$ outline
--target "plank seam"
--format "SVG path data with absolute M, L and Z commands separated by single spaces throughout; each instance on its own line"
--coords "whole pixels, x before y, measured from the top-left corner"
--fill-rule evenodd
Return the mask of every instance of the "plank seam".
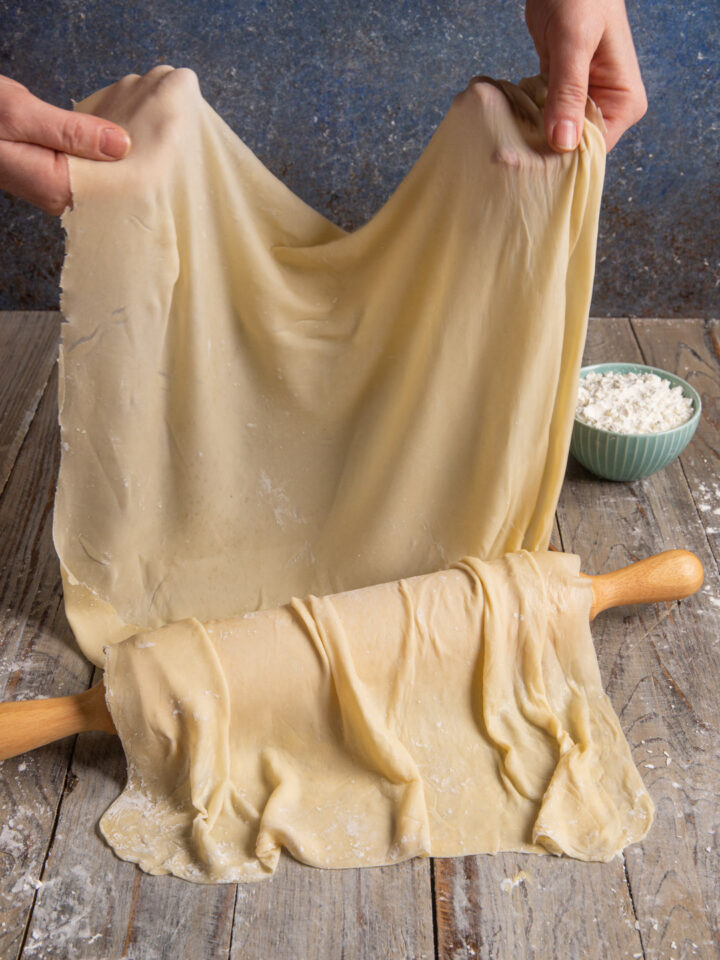
M 431 908 L 433 931 L 433 940 L 434 952 L 436 960 L 441 960 L 439 949 L 439 926 L 437 912 L 436 887 L 435 870 L 435 858 L 431 858 L 430 865 Z
M 41 387 L 37 389 L 33 397 L 30 409 L 31 415 L 27 417 L 22 437 L 16 448 L 11 461 L 4 473 L 4 477 L 0 477 L 0 497 L 2 496 L 9 483 L 14 472 L 40 407 L 50 384 L 55 365 L 54 363 L 49 370 L 47 378 Z
M 642 360 L 645 365 L 649 365 L 647 358 L 642 346 L 634 324 L 634 318 L 630 317 L 626 318 L 631 332 L 641 356 Z
M 713 560 L 718 576 L 720 576 L 720 558 L 716 555 L 713 543 L 708 533 L 691 485 L 689 481 L 687 471 L 682 456 L 679 459 L 679 464 L 689 492 L 690 497 L 703 533 L 704 538 L 707 544 L 709 553 Z
M 232 915 L 230 926 L 230 934 L 228 948 L 227 960 L 231 960 L 232 956 L 235 925 L 235 921 L 237 909 L 239 890 L 240 885 L 236 882 L 235 887 L 235 892 Z
M 626 858 L 623 851 L 622 856 L 623 868 L 626 884 L 632 907 L 643 957 L 647 956 L 641 928 L 639 924 L 632 883 L 629 874 Z M 692 487 L 688 478 L 684 463 L 680 456 L 679 463 L 689 496 L 699 520 L 705 539 L 708 543 L 711 556 L 714 556 L 697 504 L 693 495 Z M 633 318 L 629 317 L 628 321 L 630 329 L 644 364 L 649 365 L 647 356 L 642 346 Z M 667 619 L 673 607 L 679 606 L 679 602 L 669 606 L 664 615 L 643 635 L 640 642 L 649 636 L 663 620 Z M 657 651 L 655 653 L 657 660 Z
M 620 852 L 620 856 L 623 866 L 623 874 L 632 910 L 635 923 L 639 924 L 635 902 L 626 863 L 624 852 Z M 645 362 L 645 356 L 639 342 L 632 322 L 632 318 L 628 317 L 619 317 L 618 320 L 625 323 L 636 343 L 641 356 Z M 565 539 L 563 533 L 563 527 L 561 523 L 561 516 L 559 508 L 556 511 L 556 522 L 562 550 L 565 552 Z M 646 958 L 645 948 L 643 942 L 641 933 L 638 925 L 636 928 L 639 937 L 643 958 Z M 656 623 L 652 629 L 656 628 Z
M 6 482 L 0 492 L 0 500 L 16 470 L 23 450 L 30 437 L 30 427 L 35 420 L 37 413 L 47 392 L 50 388 L 50 378 L 49 376 L 41 397 L 22 443 L 18 449 L 17 454 L 7 475 Z M 14 690 L 13 677 L 17 675 L 17 670 L 13 673 L 9 674 L 0 681 L 0 692 L 4 698 L 9 690 Z M 28 616 L 24 617 L 15 644 L 15 649 L 18 650 L 22 645 L 28 625 Z M 54 490 L 50 498 L 50 502 L 43 505 L 43 514 L 41 526 L 45 522 L 44 514 L 48 512 L 52 513 L 54 501 Z M 60 599 L 62 603 L 62 594 Z
M 566 551 L 563 533 L 560 523 L 560 518 L 559 513 L 556 509 L 555 516 L 555 521 L 558 534 L 558 537 L 560 541 L 560 550 L 565 553 Z
M 48 860 L 51 852 L 59 822 L 63 802 L 66 795 L 72 774 L 72 764 L 77 743 L 77 734 L 74 739 L 73 748 L 69 755 L 63 786 L 57 804 L 50 833 L 38 878 L 41 884 L 44 880 Z M 17 955 L 18 960 L 22 958 L 32 922 L 40 886 L 34 892 L 28 914 L 19 951 Z
M 126 932 L 121 952 L 121 958 L 126 957 L 132 936 L 134 919 L 139 893 L 141 878 L 138 870 L 133 879 L 133 887 L 130 906 L 128 913 Z
M 6 464 L 6 468 L 4 472 L 4 476 L 0 477 L 0 495 L 1 497 L 9 481 L 26 439 L 36 415 L 48 384 L 50 373 L 47 379 L 36 391 L 31 400 L 30 406 L 22 423 L 19 430 L 14 439 L 14 443 L 15 449 L 9 464 Z
M 624 852 L 621 852 L 620 856 L 622 860 L 623 871 L 635 920 L 635 928 L 637 932 L 643 957 L 646 958 L 646 951 L 641 926 L 639 922 L 636 906 L 629 875 L 627 867 L 627 861 Z
M 699 521 L 708 550 L 710 555 L 713 559 L 718 576 L 720 576 L 720 558 L 716 554 L 713 543 L 707 530 L 690 482 L 684 460 L 682 455 L 679 456 L 678 462 L 686 484 L 689 495 Z M 647 364 L 647 359 L 640 342 L 633 320 L 630 318 L 630 328 L 644 362 Z M 711 330 L 712 320 L 703 320 L 703 328 L 707 333 Z
M 30 399 L 30 404 L 20 425 L 18 432 L 13 439 L 9 449 L 15 446 L 15 450 L 9 463 L 5 463 L 0 469 L 0 497 L 6 487 L 15 464 L 39 407 L 46 388 L 57 362 L 58 352 L 57 342 L 52 352 L 54 358 L 49 368 L 45 379 L 40 385 Z M 34 323 L 53 323 L 59 311 L 0 311 L 0 325 L 5 315 L 9 323 L 19 319 L 24 319 Z M 23 420 L 26 426 L 23 432 Z

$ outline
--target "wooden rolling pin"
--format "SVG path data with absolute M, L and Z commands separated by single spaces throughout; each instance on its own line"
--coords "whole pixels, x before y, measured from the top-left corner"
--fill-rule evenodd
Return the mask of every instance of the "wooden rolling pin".
M 85 692 L 71 696 L 50 699 L 0 703 L 0 760 L 7 759 L 64 737 L 87 731 L 117 733 L 106 704 L 103 680 Z M 671 550 L 650 557 L 613 572 L 587 577 L 592 581 L 593 601 L 590 612 L 591 621 L 599 613 L 613 606 L 678 600 L 690 596 L 701 587 L 704 577 L 703 567 L 697 556 L 687 550 Z

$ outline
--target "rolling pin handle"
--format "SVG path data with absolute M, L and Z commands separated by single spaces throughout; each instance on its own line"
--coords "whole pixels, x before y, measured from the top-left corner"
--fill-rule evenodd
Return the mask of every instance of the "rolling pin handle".
M 704 578 L 704 569 L 698 557 L 690 551 L 676 549 L 657 554 L 612 572 L 590 577 L 593 588 L 593 602 L 590 613 L 591 620 L 599 613 L 611 607 L 637 604 L 679 600 L 694 594 L 702 585 Z
M 59 739 L 85 731 L 98 730 L 112 733 L 116 731 L 105 701 L 105 686 L 101 681 L 90 689 L 77 695 L 41 700 L 32 700 L 0 703 L 0 760 L 5 760 Z

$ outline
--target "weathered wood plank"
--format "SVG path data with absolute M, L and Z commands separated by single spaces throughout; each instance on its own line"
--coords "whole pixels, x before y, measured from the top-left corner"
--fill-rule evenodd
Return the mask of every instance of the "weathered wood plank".
M 3 312 L 0 316 L 0 357 L 4 375 L 0 377 L 0 495 L 4 488 L 16 457 L 34 416 L 56 359 L 60 330 L 60 314 L 56 312 L 28 312 Z
M 438 957 L 442 960 L 461 960 L 518 958 L 580 960 L 587 958 L 630 958 L 642 956 L 642 949 L 621 861 L 617 860 L 609 864 L 583 863 L 537 855 L 504 853 L 492 856 L 435 861 L 435 883 L 438 932 Z
M 720 956 L 720 850 L 717 839 L 720 829 L 720 706 L 716 687 L 720 672 L 720 580 L 717 569 L 720 546 L 720 324 L 692 320 L 672 322 L 632 321 L 645 361 L 683 376 L 700 392 L 703 404 L 703 416 L 695 437 L 681 457 L 681 465 L 703 527 L 708 552 L 691 510 L 679 510 L 675 497 L 680 480 L 661 474 L 651 489 L 650 506 L 658 516 L 658 527 L 679 538 L 684 535 L 705 562 L 706 579 L 703 591 L 664 621 L 656 643 L 665 681 L 662 713 L 675 735 L 675 743 L 662 747 L 673 758 L 669 769 L 653 763 L 652 779 L 657 779 L 668 817 L 668 831 L 673 825 L 684 853 L 692 864 L 679 885 L 677 871 L 684 860 L 665 856 L 641 865 L 635 852 L 628 853 L 628 868 L 632 887 L 641 896 L 665 900 L 686 922 L 703 904 L 710 935 L 705 939 L 686 935 L 683 945 L 674 932 L 663 938 L 660 929 L 652 931 L 652 943 L 659 955 L 673 941 L 690 956 Z
M 683 453 L 681 460 L 694 499 L 716 560 L 720 563 L 720 322 L 707 322 L 700 320 L 669 321 L 665 320 L 633 320 L 633 327 L 647 363 L 675 373 L 688 381 L 701 395 L 703 406 L 702 416 L 693 440 Z
M 645 841 L 626 850 L 626 867 L 645 958 L 661 960 L 677 956 L 717 957 L 718 861 L 715 833 L 720 825 L 717 798 L 720 791 L 720 744 L 716 679 L 720 672 L 716 611 L 709 609 L 706 591 L 680 604 L 610 611 L 597 620 L 593 632 L 604 681 L 657 808 L 655 824 Z M 679 461 L 652 477 L 630 484 L 615 484 L 594 479 L 576 464 L 571 464 L 558 513 L 565 544 L 581 554 L 585 570 L 596 572 L 613 569 L 659 550 L 680 546 L 695 550 L 705 565 L 708 589 L 718 596 L 718 571 Z M 643 360 L 628 323 L 605 323 L 591 327 L 587 350 L 587 360 Z
M 378 958 L 385 960 L 431 960 L 435 957 L 429 860 L 420 859 L 389 867 L 331 871 L 313 869 L 284 856 L 272 881 L 239 887 L 232 944 L 231 960 L 256 960 L 260 958 L 343 958 L 347 960 Z
M 9 699 L 72 693 L 85 688 L 90 676 L 89 665 L 75 648 L 66 623 L 60 595 L 59 570 L 51 539 L 51 521 L 57 459 L 57 429 L 56 378 L 53 373 L 0 500 L 0 698 Z M 46 854 L 68 767 L 72 741 L 67 740 L 0 764 L 0 957 L 17 957 Z

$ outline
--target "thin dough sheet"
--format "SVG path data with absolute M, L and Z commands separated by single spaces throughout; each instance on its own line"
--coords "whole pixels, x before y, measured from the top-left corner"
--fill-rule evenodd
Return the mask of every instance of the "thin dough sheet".
M 128 758 L 128 786 L 102 818 L 100 829 L 118 854 L 152 873 L 169 873 L 198 882 L 261 880 L 272 876 L 283 848 L 304 863 L 333 868 L 388 864 L 416 856 L 452 856 L 512 850 L 562 854 L 585 860 L 608 860 L 649 830 L 653 808 L 601 682 L 588 622 L 593 589 L 580 575 L 577 556 L 519 552 L 489 563 L 467 557 L 448 570 L 326 597 L 295 600 L 282 607 L 204 624 L 191 619 L 139 635 L 107 649 L 108 702 Z
M 413 169 L 380 211 L 363 228 L 348 234 L 304 204 L 274 177 L 202 99 L 194 73 L 158 67 L 145 77 L 127 77 L 78 105 L 126 126 L 133 138 L 132 154 L 119 164 L 70 159 L 74 206 L 63 218 L 69 246 L 62 277 L 65 322 L 60 359 L 60 416 L 63 446 L 53 534 L 62 566 L 67 614 L 82 650 L 100 665 L 105 644 L 191 616 L 202 622 L 284 604 L 293 596 L 324 595 L 444 569 L 466 554 L 491 559 L 519 549 L 546 548 L 566 461 L 591 289 L 604 156 L 600 117 L 590 105 L 582 143 L 571 155 L 553 155 L 544 144 L 541 83 L 474 82 L 458 96 Z

